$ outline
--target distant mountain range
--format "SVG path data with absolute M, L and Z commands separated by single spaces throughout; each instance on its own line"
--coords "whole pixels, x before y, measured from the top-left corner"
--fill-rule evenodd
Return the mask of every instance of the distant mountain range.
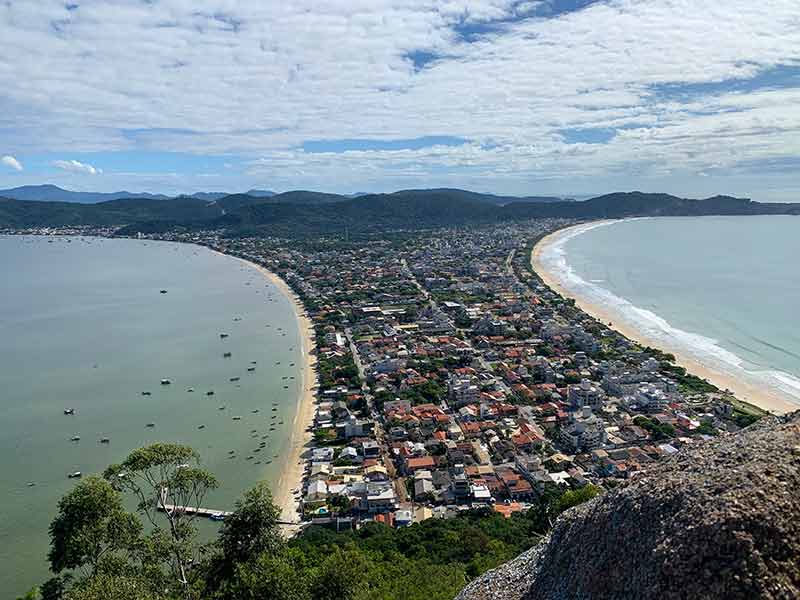
M 754 202 L 748 199 L 720 196 L 699 200 L 680 198 L 672 195 L 635 192 L 609 194 L 582 201 L 563 200 L 551 198 L 498 196 L 454 189 L 432 189 L 428 190 L 405 190 L 387 194 L 369 194 L 353 197 L 309 191 L 225 195 L 221 197 L 185 196 L 169 199 L 147 197 L 121 198 L 87 204 L 0 198 L 0 227 L 53 227 L 74 225 L 121 226 L 122 235 L 178 229 L 225 229 L 229 235 L 268 234 L 292 237 L 347 233 L 362 234 L 453 226 L 464 226 L 508 222 L 539 218 L 557 218 L 590 219 L 654 216 L 752 215 L 775 214 L 800 215 L 800 204 Z
M 166 200 L 176 197 L 162 194 L 142 193 L 124 191 L 114 192 L 79 192 L 68 190 L 49 184 L 44 185 L 32 185 L 0 190 L 0 197 L 20 200 L 35 201 L 68 202 L 86 204 L 90 204 L 126 198 L 133 198 L 159 200 Z M 212 201 L 228 196 L 229 192 L 198 192 L 187 196 L 196 199 Z M 256 197 L 266 197 L 275 196 L 273 191 L 252 189 L 245 194 Z
M 126 198 L 165 200 L 177 197 L 185 197 L 208 201 L 213 201 L 232 196 L 248 196 L 258 198 L 269 198 L 281 195 L 281 201 L 296 201 L 303 204 L 332 202 L 371 195 L 363 192 L 344 195 L 298 190 L 281 194 L 268 190 L 252 189 L 241 194 L 233 194 L 226 192 L 200 192 L 175 196 L 142 192 L 79 192 L 68 190 L 49 184 L 23 186 L 4 190 L 0 188 L 0 197 L 19 200 L 36 201 L 67 202 L 90 204 Z M 525 197 L 501 196 L 456 189 L 440 188 L 427 190 L 405 190 L 408 192 L 445 193 L 467 199 L 476 200 L 498 205 L 503 205 L 515 202 L 560 202 L 566 200 L 560 197 L 544 196 L 529 196 Z

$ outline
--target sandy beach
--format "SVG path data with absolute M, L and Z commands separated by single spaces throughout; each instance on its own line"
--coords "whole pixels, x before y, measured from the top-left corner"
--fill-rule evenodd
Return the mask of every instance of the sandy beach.
M 315 396 L 318 380 L 316 369 L 315 339 L 313 326 L 299 298 L 284 280 L 274 273 L 262 266 L 238 257 L 233 257 L 258 270 L 261 274 L 278 288 L 280 292 L 291 300 L 300 330 L 304 365 L 301 375 L 301 391 L 290 435 L 290 449 L 282 458 L 281 474 L 277 483 L 271 486 L 275 502 L 281 508 L 283 520 L 294 524 L 284 526 L 284 533 L 290 536 L 299 526 L 299 496 L 295 497 L 295 491 L 301 486 L 305 471 L 305 461 L 302 455 L 311 444 L 312 435 L 308 427 L 313 424 L 315 413 Z
M 780 414 L 797 410 L 798 406 L 785 398 L 777 392 L 739 379 L 728 374 L 722 373 L 681 352 L 680 348 L 674 348 L 659 341 L 649 339 L 636 329 L 624 323 L 619 314 L 613 314 L 607 307 L 589 302 L 585 299 L 576 297 L 562 286 L 557 274 L 548 272 L 541 261 L 542 251 L 574 228 L 570 227 L 555 232 L 541 239 L 534 247 L 531 259 L 533 269 L 549 287 L 562 296 L 574 298 L 577 306 L 586 313 L 607 324 L 611 324 L 613 329 L 639 344 L 658 348 L 675 356 L 677 363 L 691 373 L 710 382 L 722 390 L 729 390 L 740 400 L 747 402 L 769 412 Z

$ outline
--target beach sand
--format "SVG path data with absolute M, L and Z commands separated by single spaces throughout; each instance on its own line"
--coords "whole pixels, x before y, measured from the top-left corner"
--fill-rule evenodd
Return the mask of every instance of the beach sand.
M 303 455 L 311 445 L 312 435 L 309 428 L 313 423 L 315 412 L 315 398 L 318 381 L 316 367 L 316 350 L 314 328 L 300 300 L 286 282 L 276 274 L 262 266 L 238 257 L 232 257 L 258 270 L 263 276 L 277 287 L 279 291 L 291 300 L 300 330 L 304 365 L 301 375 L 301 391 L 289 441 L 289 449 L 281 458 L 283 462 L 278 482 L 272 488 L 275 503 L 281 509 L 283 521 L 293 523 L 282 526 L 284 534 L 290 536 L 300 528 L 299 505 L 299 496 L 295 497 L 295 492 L 302 484 L 305 471 L 305 459 Z
M 649 340 L 639 331 L 620 320 L 619 315 L 613 314 L 607 307 L 589 302 L 585 299 L 576 297 L 562 286 L 557 274 L 548 272 L 541 262 L 541 255 L 544 248 L 553 243 L 573 228 L 569 227 L 555 232 L 541 239 L 534 247 L 531 259 L 532 267 L 546 285 L 563 297 L 573 298 L 580 309 L 604 323 L 611 324 L 613 329 L 630 339 L 645 346 L 656 347 L 675 356 L 678 364 L 694 375 L 707 380 L 722 390 L 729 390 L 740 400 L 772 413 L 781 414 L 797 410 L 798 406 L 782 396 L 779 392 L 752 384 L 714 369 L 692 357 L 686 356 L 680 349 L 671 347 L 662 341 Z

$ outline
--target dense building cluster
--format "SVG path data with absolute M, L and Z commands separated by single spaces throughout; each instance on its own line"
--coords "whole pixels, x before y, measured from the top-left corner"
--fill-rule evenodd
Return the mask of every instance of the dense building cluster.
M 358 242 L 341 239 L 303 241 L 262 238 L 225 238 L 216 233 L 162 234 L 161 239 L 198 243 L 259 263 L 282 276 L 300 296 L 315 327 L 319 377 L 313 448 L 307 454 L 307 468 L 302 490 L 303 518 L 347 527 L 374 520 L 398 527 L 433 517 L 448 517 L 461 510 L 485 505 L 506 515 L 524 509 L 549 487 L 578 488 L 590 483 L 607 488 L 636 475 L 661 458 L 722 431 L 734 431 L 754 418 L 738 401 L 676 367 L 673 357 L 635 344 L 550 290 L 532 270 L 530 258 L 533 244 L 544 235 L 566 225 L 568 221 L 543 219 L 522 224 L 398 235 Z

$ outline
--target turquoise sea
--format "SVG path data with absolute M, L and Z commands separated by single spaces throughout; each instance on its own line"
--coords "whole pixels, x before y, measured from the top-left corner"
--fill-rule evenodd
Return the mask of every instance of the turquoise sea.
M 0 587 L 3 597 L 13 597 L 46 578 L 47 529 L 59 498 L 75 484 L 69 472 L 99 473 L 110 463 L 123 459 L 131 449 L 157 441 L 180 442 L 197 448 L 205 465 L 219 477 L 222 486 L 207 498 L 206 505 L 228 509 L 242 491 L 260 479 L 276 482 L 283 463 L 302 381 L 300 333 L 290 301 L 250 265 L 196 246 L 132 240 L 0 236 L 0 458 Z M 267 436 L 267 450 L 253 454 L 263 436 Z M 64 415 L 64 408 L 75 408 L 75 416 Z
M 715 371 L 766 388 L 800 406 L 800 329 L 797 325 L 800 308 L 800 218 L 789 216 L 652 218 L 586 224 L 557 235 L 543 247 L 539 260 L 570 294 L 600 307 L 656 344 L 697 360 Z

